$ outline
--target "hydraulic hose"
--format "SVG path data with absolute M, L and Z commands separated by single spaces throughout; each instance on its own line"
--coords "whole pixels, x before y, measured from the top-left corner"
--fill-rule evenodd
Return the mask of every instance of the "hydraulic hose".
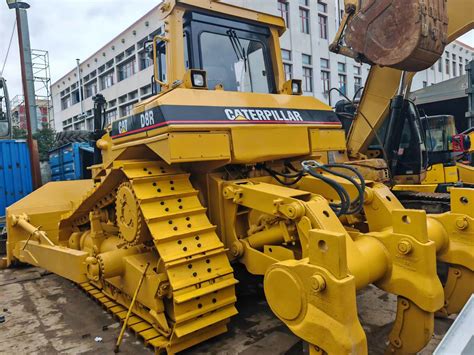
M 356 201 L 351 201 L 350 205 L 355 206 L 346 213 L 348 214 L 353 214 L 358 213 L 362 210 L 364 203 L 364 194 L 366 185 L 365 180 L 361 174 L 354 168 L 350 166 L 343 164 L 327 164 L 319 166 L 321 169 L 341 178 L 348 180 L 350 183 L 354 185 L 358 192 L 358 197 Z M 355 181 L 352 177 L 333 170 L 330 168 L 336 168 L 349 170 L 357 176 L 360 181 L 360 184 Z
M 279 172 L 267 167 L 263 164 L 257 166 L 270 174 L 276 181 L 285 186 L 292 186 L 299 182 L 302 178 L 308 174 L 330 186 L 338 195 L 340 203 L 330 203 L 331 209 L 339 216 L 358 213 L 362 210 L 364 202 L 364 195 L 366 184 L 362 175 L 353 167 L 343 164 L 331 163 L 333 164 L 321 164 L 315 161 L 305 161 L 301 163 L 303 169 L 297 170 L 290 162 L 286 162 L 285 167 L 292 173 L 287 173 Z M 319 169 L 333 175 L 344 179 L 350 182 L 356 189 L 358 193 L 358 197 L 352 202 L 348 192 L 342 185 L 333 179 L 318 172 Z M 355 175 L 360 180 L 360 184 L 351 176 L 342 173 L 332 169 L 343 169 L 348 170 Z

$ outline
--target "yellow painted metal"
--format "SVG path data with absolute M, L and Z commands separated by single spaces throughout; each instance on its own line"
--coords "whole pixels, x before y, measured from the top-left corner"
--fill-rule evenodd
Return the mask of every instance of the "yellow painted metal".
M 456 314 L 460 312 L 474 292 L 472 285 L 474 285 L 474 271 L 459 265 L 454 265 L 450 267 L 449 266 L 447 280 L 444 288 L 445 292 L 445 302 L 443 307 L 439 313 L 444 316 L 448 316 L 452 314 Z
M 62 214 L 70 210 L 75 203 L 79 203 L 81 199 L 93 186 L 93 182 L 89 180 L 79 180 L 81 181 L 55 182 L 47 184 L 32 193 L 26 198 L 19 201 L 7 208 L 7 215 L 16 215 L 27 214 L 31 224 L 35 226 L 41 226 L 41 230 L 47 234 L 49 239 L 55 243 L 59 243 L 57 226 Z M 27 237 L 26 233 L 22 230 L 18 229 L 12 229 L 12 224 L 7 222 L 7 233 L 8 237 L 7 248 L 7 266 L 11 264 L 12 260 L 19 257 L 15 251 L 15 245 Z
M 311 148 L 313 152 L 324 151 L 336 151 L 340 150 L 344 151 L 346 148 L 345 135 L 343 130 L 316 129 L 310 130 Z
M 430 313 L 425 311 L 412 302 L 402 297 L 398 297 L 396 318 L 394 326 L 389 336 L 390 343 L 386 353 L 389 354 L 416 354 L 424 348 L 425 344 L 430 341 L 434 330 L 434 318 Z
M 129 320 L 136 300 L 140 289 L 146 276 L 146 274 L 150 265 L 151 264 L 147 263 L 142 275 L 139 280 L 137 287 L 133 295 L 133 297 L 129 307 L 120 332 L 115 346 L 114 352 L 117 353 L 119 352 L 119 349 Z
M 330 207 L 340 197 L 318 179 L 306 176 L 290 187 L 277 182 L 259 163 L 283 172 L 286 159 L 297 167 L 304 158 L 341 161 L 346 157 L 343 131 L 340 124 L 296 124 L 283 120 L 261 126 L 253 124 L 239 125 L 230 120 L 211 124 L 173 124 L 157 127 L 126 137 L 112 139 L 107 133 L 99 143 L 103 153 L 103 164 L 93 167 L 94 181 L 49 184 L 8 209 L 8 264 L 18 260 L 43 267 L 78 283 L 91 295 L 122 320 L 131 317 L 125 323 L 158 351 L 176 353 L 224 332 L 231 317 L 236 314 L 235 281 L 231 261 L 242 263 L 251 274 L 264 275 L 265 294 L 272 310 L 297 335 L 309 343 L 312 353 L 367 353 L 367 339 L 357 315 L 356 291 L 372 284 L 399 297 L 396 323 L 391 333 L 389 351 L 403 353 L 421 350 L 431 336 L 434 312 L 456 313 L 472 286 L 472 234 L 474 197 L 469 190 L 452 189 L 452 212 L 431 217 L 423 211 L 405 210 L 386 185 L 367 180 L 363 213 L 338 217 Z M 134 108 L 134 114 L 165 106 L 205 106 L 330 111 L 330 107 L 311 97 L 282 94 L 285 82 L 278 37 L 286 28 L 282 19 L 209 0 L 167 0 L 158 9 L 167 40 L 167 79 L 172 85 Z M 183 58 L 183 15 L 191 9 L 220 14 L 269 27 L 271 58 L 277 90 L 275 94 L 266 94 L 190 89 L 188 84 L 180 82 L 187 76 Z M 386 173 L 386 166 L 377 161 L 359 162 L 352 164 L 366 167 L 377 179 Z M 436 257 L 451 267 L 444 291 L 436 272 Z M 374 105 L 381 110 L 387 96 L 386 83 L 380 83 L 379 93 L 369 84 L 369 92 L 376 97 Z M 341 185 L 354 200 L 358 194 L 357 189 L 345 179 L 329 174 L 324 174 Z M 138 290 L 137 285 L 146 272 L 143 283 Z
M 231 157 L 229 135 L 225 133 L 209 133 L 205 132 L 195 133 L 186 133 L 176 133 L 161 135 L 149 143 L 148 147 L 169 164 L 182 163 L 198 161 L 230 161 Z
M 440 164 L 431 165 L 427 170 L 426 176 L 424 180 L 423 179 L 422 184 L 439 184 L 446 183 L 445 168 L 444 164 L 440 163 Z M 457 182 L 457 178 L 456 181 L 454 182 Z
M 474 167 L 464 164 L 459 163 L 455 166 L 457 166 L 459 176 L 459 180 L 464 183 L 473 184 L 474 184 Z M 474 142 L 474 137 L 473 140 Z
M 444 174 L 445 182 L 449 184 L 452 184 L 457 183 L 460 181 L 458 173 L 458 169 L 459 170 L 457 166 L 445 166 L 444 169 Z
M 362 354 L 367 353 L 367 339 L 357 316 L 356 297 L 356 287 L 354 277 L 349 274 L 346 255 L 346 236 L 342 233 L 332 233 L 321 230 L 313 230 L 309 235 L 310 253 L 309 258 L 300 261 L 290 260 L 277 263 L 269 268 L 264 279 L 264 289 L 267 300 L 273 312 L 299 337 L 331 354 L 344 354 L 349 353 Z

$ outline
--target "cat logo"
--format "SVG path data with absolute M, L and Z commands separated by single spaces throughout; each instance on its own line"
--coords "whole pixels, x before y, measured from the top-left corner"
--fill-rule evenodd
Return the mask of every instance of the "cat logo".
M 234 118 L 236 119 L 233 120 L 238 121 L 246 121 L 250 120 L 242 115 L 240 115 Z

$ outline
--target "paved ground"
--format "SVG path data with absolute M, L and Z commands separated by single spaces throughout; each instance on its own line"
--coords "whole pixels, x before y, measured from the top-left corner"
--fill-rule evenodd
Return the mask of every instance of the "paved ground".
M 96 303 L 70 282 L 55 275 L 47 273 L 38 268 L 25 267 L 11 270 L 0 270 L 0 315 L 5 315 L 5 322 L 0 324 L 0 353 L 35 354 L 76 353 L 88 354 L 111 353 L 119 330 L 119 324 Z M 241 281 L 238 287 L 238 305 L 239 315 L 233 318 L 229 332 L 191 349 L 186 354 L 233 354 L 252 355 L 302 354 L 304 345 L 271 313 L 265 301 L 260 278 L 250 277 L 243 271 L 237 271 L 237 277 Z M 369 340 L 369 350 L 371 354 L 383 354 L 387 336 L 395 316 L 395 298 L 371 287 L 358 295 L 359 315 Z M 123 354 L 151 353 L 134 335 L 127 333 L 121 349 Z M 436 320 L 435 336 L 422 354 L 431 354 L 451 324 L 452 319 Z M 95 341 L 96 337 L 102 338 L 101 342 Z

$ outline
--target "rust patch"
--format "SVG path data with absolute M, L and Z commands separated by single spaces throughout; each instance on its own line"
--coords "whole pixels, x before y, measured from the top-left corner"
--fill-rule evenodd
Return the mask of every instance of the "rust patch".
M 349 22 L 345 35 L 346 43 L 361 57 L 375 64 L 408 71 L 420 71 L 428 68 L 434 64 L 442 54 L 447 43 L 447 28 L 448 22 L 447 15 L 446 0 L 362 0 L 360 9 Z

